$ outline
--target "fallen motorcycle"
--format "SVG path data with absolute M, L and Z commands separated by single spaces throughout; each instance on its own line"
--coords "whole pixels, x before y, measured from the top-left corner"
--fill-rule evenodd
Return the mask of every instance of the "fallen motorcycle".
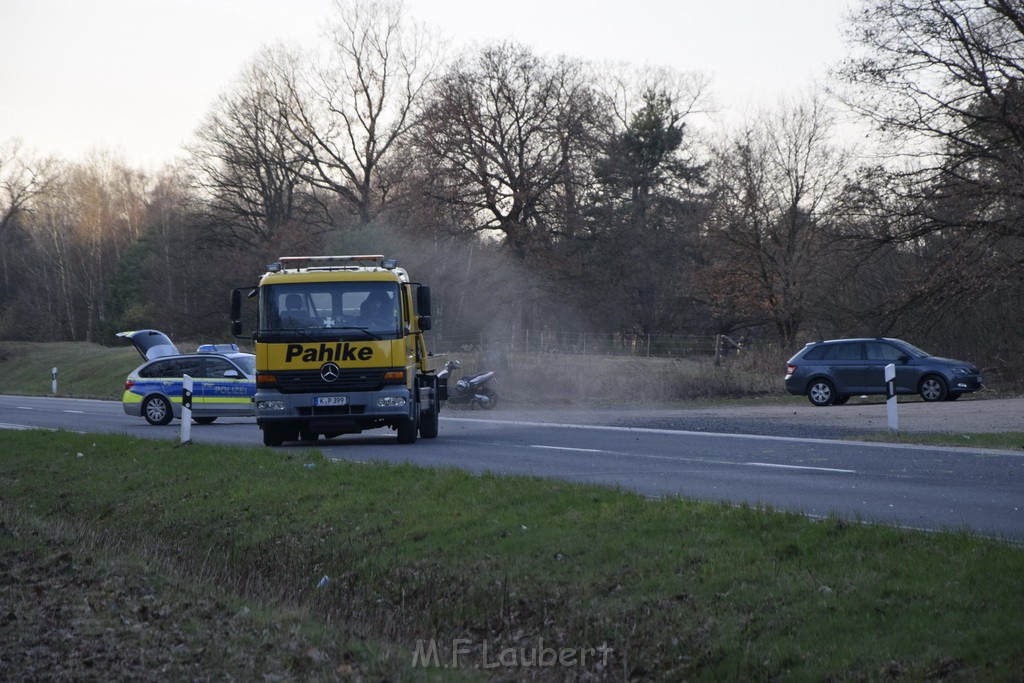
M 496 383 L 494 371 L 488 371 L 461 378 L 453 383 L 451 375 L 453 370 L 460 368 L 461 364 L 457 359 L 452 359 L 445 364 L 444 369 L 438 373 L 438 377 L 441 382 L 447 385 L 447 402 L 451 405 L 458 405 L 463 404 L 472 407 L 477 405 L 486 410 L 494 409 L 497 404 L 497 394 L 492 386 Z

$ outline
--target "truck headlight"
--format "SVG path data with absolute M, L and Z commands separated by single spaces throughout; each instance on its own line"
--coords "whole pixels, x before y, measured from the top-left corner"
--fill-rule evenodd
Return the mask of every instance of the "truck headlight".
M 281 400 L 271 400 L 267 401 L 257 401 L 256 405 L 258 411 L 281 411 L 285 409 L 285 402 Z
M 405 397 L 397 396 L 382 396 L 377 399 L 377 403 L 378 407 L 401 407 L 407 405 L 407 400 Z

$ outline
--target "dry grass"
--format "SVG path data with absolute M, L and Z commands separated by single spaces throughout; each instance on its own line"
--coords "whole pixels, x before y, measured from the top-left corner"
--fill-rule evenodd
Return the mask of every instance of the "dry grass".
M 783 396 L 782 387 L 785 360 L 776 351 L 761 349 L 730 356 L 716 366 L 712 357 L 664 358 L 616 355 L 518 354 L 500 359 L 491 357 L 492 365 L 475 355 L 449 354 L 462 360 L 464 374 L 470 374 L 485 370 L 496 370 L 498 391 L 507 403 L 518 404 L 592 406 L 641 404 L 658 405 L 685 401 L 773 395 Z

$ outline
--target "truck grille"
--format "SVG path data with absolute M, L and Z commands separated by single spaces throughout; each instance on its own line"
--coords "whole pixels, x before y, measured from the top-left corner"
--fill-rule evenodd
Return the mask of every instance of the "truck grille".
M 273 373 L 277 379 L 277 388 L 283 393 L 301 393 L 305 392 L 334 393 L 373 391 L 380 391 L 383 387 L 384 369 L 343 369 L 335 382 L 326 382 L 321 378 L 319 370 L 309 370 Z

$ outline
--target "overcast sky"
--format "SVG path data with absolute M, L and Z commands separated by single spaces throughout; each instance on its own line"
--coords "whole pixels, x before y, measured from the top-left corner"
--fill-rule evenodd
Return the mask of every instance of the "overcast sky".
M 131 164 L 155 171 L 178 155 L 213 102 L 261 46 L 280 41 L 310 46 L 317 42 L 321 26 L 332 11 L 332 0 L 0 0 L 0 142 L 20 136 L 26 148 L 75 161 L 94 151 L 113 151 Z M 405 0 L 406 13 L 435 27 L 456 47 L 513 39 L 544 55 L 563 54 L 596 61 L 610 60 L 672 67 L 681 71 L 699 71 L 713 77 L 713 95 L 733 120 L 746 109 L 775 103 L 780 96 L 796 94 L 824 76 L 827 67 L 845 55 L 840 26 L 843 13 L 855 0 L 522 0 L 513 3 L 472 0 Z

